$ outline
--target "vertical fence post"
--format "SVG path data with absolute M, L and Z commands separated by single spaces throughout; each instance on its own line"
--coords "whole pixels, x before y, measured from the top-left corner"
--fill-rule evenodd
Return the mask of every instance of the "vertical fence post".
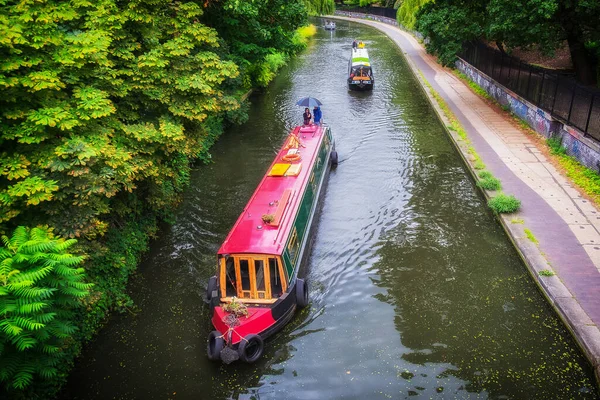
M 556 101 L 559 84 L 560 79 L 560 75 L 557 74 L 556 77 L 556 84 L 554 93 L 552 106 L 551 110 L 551 114 L 554 114 L 554 108 Z
M 500 66 L 500 70 L 498 78 L 498 82 L 502 83 L 502 74 L 504 59 L 504 53 L 501 52 Z
M 545 70 L 542 70 L 542 81 L 540 89 L 537 100 L 537 102 L 536 106 L 540 107 L 543 90 L 544 86 L 545 76 Z
M 567 122 L 570 123 L 570 119 L 573 106 L 575 96 L 576 92 L 576 86 L 574 85 L 572 86 L 573 92 L 571 98 L 571 102 L 570 104 L 569 111 L 567 119 Z
M 532 69 L 532 67 L 527 64 L 528 66 L 529 72 L 526 89 L 524 97 L 529 100 L 529 91 L 531 79 Z
M 505 86 L 508 86 L 510 82 L 510 78 L 512 69 L 512 65 L 513 57 L 511 56 L 509 56 L 509 66 L 508 70 L 507 85 Z
M 588 114 L 585 128 L 584 132 L 586 137 L 588 134 L 588 130 L 594 103 L 595 99 L 595 94 L 592 94 L 592 96 L 589 109 L 588 110 Z
M 518 74 L 516 83 L 516 87 L 513 88 L 514 91 L 518 93 L 519 92 L 520 84 L 520 77 L 522 62 L 523 61 L 519 60 L 518 69 Z

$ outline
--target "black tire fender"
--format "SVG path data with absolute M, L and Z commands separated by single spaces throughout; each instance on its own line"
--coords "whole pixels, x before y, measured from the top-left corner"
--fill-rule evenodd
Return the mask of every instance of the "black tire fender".
M 295 295 L 296 293 L 296 303 L 298 307 L 303 308 L 307 306 L 309 302 L 309 292 L 308 283 L 301 279 L 297 279 L 296 282 Z
M 213 331 L 208 335 L 207 354 L 209 359 L 213 361 L 220 360 L 220 355 L 221 351 L 224 347 L 224 340 L 221 334 L 217 331 Z
M 264 350 L 264 342 L 262 338 L 258 335 L 254 334 L 250 334 L 241 340 L 238 347 L 238 353 L 241 360 L 247 363 L 253 363 L 257 361 L 262 355 Z
M 211 298 L 209 302 L 210 311 L 210 315 L 211 317 L 213 316 L 215 307 L 219 305 L 220 304 L 220 300 L 218 296 Z
M 212 298 L 213 292 L 214 291 L 218 289 L 217 282 L 217 276 L 213 276 L 209 278 L 207 287 L 206 292 L 206 299 L 209 303 L 210 302 Z
M 337 151 L 332 151 L 330 155 L 330 161 L 332 166 L 337 166 L 338 164 L 338 155 Z

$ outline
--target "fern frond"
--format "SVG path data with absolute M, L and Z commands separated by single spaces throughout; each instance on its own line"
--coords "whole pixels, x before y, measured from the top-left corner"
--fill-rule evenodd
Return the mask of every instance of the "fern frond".
M 75 269 L 65 265 L 64 263 L 59 263 L 54 266 L 54 271 L 59 275 L 66 278 L 75 275 L 77 275 L 77 271 Z
M 19 247 L 19 252 L 30 254 L 40 252 L 48 253 L 54 251 L 55 247 L 56 247 L 55 243 L 46 241 L 42 241 L 30 240 L 25 243 Z
M 23 389 L 29 385 L 32 381 L 33 377 L 32 373 L 22 370 L 15 374 L 15 375 L 12 381 L 12 386 L 17 389 Z
M 81 299 L 88 295 L 92 284 L 86 282 L 85 270 L 80 267 L 86 256 L 67 254 L 69 247 L 73 246 L 77 241 L 55 238 L 48 229 L 17 227 L 10 237 L 4 236 L 0 248 L 0 380 L 17 389 L 21 389 L 31 384 L 34 378 L 43 378 L 50 379 L 58 374 L 56 368 L 64 358 L 63 347 L 72 342 L 72 335 L 78 330 L 74 322 L 77 315 L 73 310 L 83 305 Z
M 35 337 L 38 341 L 44 345 L 43 343 L 47 342 L 51 337 L 50 332 L 46 329 L 36 331 L 32 332 L 33 337 Z
M 36 288 L 25 287 L 21 288 L 13 290 L 16 295 L 29 298 L 33 298 L 37 297 L 41 300 L 49 298 L 56 289 L 52 288 Z
M 14 312 L 18 310 L 18 306 L 16 302 L 15 301 L 11 299 L 3 298 L 0 302 L 0 315 L 6 315 Z
M 32 302 L 34 303 L 24 304 L 18 307 L 18 312 L 22 314 L 30 314 L 37 313 L 43 309 L 49 306 L 49 304 L 45 302 Z
M 12 319 L 12 323 L 24 329 L 31 330 L 37 330 L 43 328 L 45 325 L 34 320 L 32 318 L 20 316 L 14 316 Z
M 55 251 L 63 252 L 73 245 L 77 243 L 77 240 L 75 239 L 70 239 L 62 241 L 58 243 L 57 243 Z
M 10 320 L 6 319 L 2 321 L 0 321 L 0 330 L 4 331 L 7 335 L 12 336 L 18 336 L 23 330 L 22 328 L 18 326 L 13 324 Z
M 27 228 L 23 227 L 24 226 L 20 226 L 15 229 L 15 230 L 12 237 L 10 238 L 8 247 L 17 250 L 18 248 L 29 240 L 29 234 Z
M 45 266 L 47 267 L 42 267 L 31 269 L 21 273 L 17 274 L 10 279 L 11 284 L 14 282 L 20 282 L 25 281 L 34 283 L 43 279 L 52 272 L 53 268 L 49 266 Z
M 3 235 L 1 237 L 4 247 L 8 249 L 10 248 L 10 240 L 7 236 Z
M 19 337 L 12 339 L 12 343 L 18 350 L 22 352 L 33 347 L 37 344 L 37 341 L 33 338 L 27 336 L 21 335 Z
M 79 298 L 84 297 L 89 294 L 87 290 L 81 290 L 74 287 L 64 287 L 60 289 L 61 293 L 65 294 Z
M 12 256 L 10 257 L 5 259 L 1 261 L 0 262 L 0 275 L 8 275 L 11 271 L 16 270 L 13 266 L 14 262 Z
M 1 261 L 12 256 L 12 255 L 8 250 L 4 248 L 0 248 L 0 261 Z
M 44 229 L 36 227 L 36 228 L 31 229 L 30 234 L 31 239 L 33 240 L 40 241 L 49 240 L 49 233 L 47 229 Z
M 0 358 L 0 381 L 6 381 L 12 376 L 13 376 L 16 371 L 19 367 L 20 362 L 21 358 L 17 353 L 13 352 L 12 354 L 3 354 L 3 357 Z
M 54 354 L 60 351 L 60 347 L 57 346 L 44 344 L 42 347 L 42 351 L 46 354 Z
M 49 323 L 56 317 L 57 313 L 55 312 L 46 312 L 48 313 L 39 314 L 33 317 L 36 321 L 43 324 L 47 324 Z
M 57 376 L 57 370 L 56 368 L 48 367 L 43 367 L 39 369 L 38 368 L 38 372 L 42 378 L 47 379 L 51 379 Z
M 77 331 L 76 327 L 70 323 L 65 322 L 57 320 L 53 320 L 52 323 L 47 325 L 50 330 L 58 337 L 64 337 L 64 335 L 69 335 Z

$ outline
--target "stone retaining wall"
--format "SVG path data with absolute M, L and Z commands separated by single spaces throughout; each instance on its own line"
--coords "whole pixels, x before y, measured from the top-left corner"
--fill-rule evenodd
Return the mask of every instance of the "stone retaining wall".
M 530 103 L 515 93 L 511 91 L 471 65 L 459 58 L 456 63 L 456 67 L 470 79 L 486 91 L 489 95 L 524 121 L 533 129 L 547 138 L 552 137 L 560 138 L 568 155 L 572 156 L 591 169 L 600 172 L 600 144 L 592 139 L 587 137 L 580 131 L 553 118 L 550 114 Z

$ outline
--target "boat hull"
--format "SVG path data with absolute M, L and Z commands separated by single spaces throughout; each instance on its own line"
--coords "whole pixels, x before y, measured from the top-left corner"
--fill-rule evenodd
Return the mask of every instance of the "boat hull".
M 240 350 L 240 343 L 249 335 L 258 335 L 262 341 L 272 336 L 284 327 L 294 316 L 297 309 L 304 304 L 298 299 L 297 293 L 303 293 L 297 286 L 307 284 L 298 277 L 305 276 L 307 263 L 313 243 L 314 233 L 318 224 L 318 216 L 321 209 L 332 161 L 331 156 L 335 149 L 335 143 L 327 127 L 327 139 L 323 140 L 326 151 L 326 157 L 323 161 L 319 181 L 312 189 L 312 202 L 306 223 L 306 228 L 298 251 L 297 260 L 294 264 L 293 273 L 289 280 L 289 284 L 286 290 L 274 303 L 266 305 L 254 305 L 248 304 L 248 317 L 239 317 L 234 326 L 229 325 L 227 319 L 228 313 L 223 310 L 218 300 L 219 286 L 213 291 L 211 304 L 212 312 L 212 323 L 218 334 L 225 341 L 224 345 L 237 351 Z M 284 263 L 293 262 L 285 250 L 282 256 Z M 298 211 L 294 226 L 298 223 L 297 219 L 302 219 L 303 215 Z M 309 195 L 308 190 L 304 194 L 303 200 Z M 337 153 L 335 161 L 337 163 Z
M 373 90 L 374 86 L 374 79 L 371 80 L 367 82 L 369 82 L 370 83 L 366 83 L 363 81 L 356 81 L 348 80 L 348 86 L 350 90 L 364 91 Z M 360 82 L 358 83 L 355 82 Z
M 240 318 L 240 328 L 231 328 L 223 321 L 227 314 L 221 307 L 217 307 L 213 312 L 212 323 L 215 328 L 224 338 L 228 346 L 237 350 L 240 343 L 244 338 L 251 334 L 258 334 L 264 341 L 283 328 L 293 317 L 297 308 L 296 289 L 296 285 L 293 285 L 288 293 L 286 293 L 271 307 L 248 307 L 249 317 L 244 317 Z

